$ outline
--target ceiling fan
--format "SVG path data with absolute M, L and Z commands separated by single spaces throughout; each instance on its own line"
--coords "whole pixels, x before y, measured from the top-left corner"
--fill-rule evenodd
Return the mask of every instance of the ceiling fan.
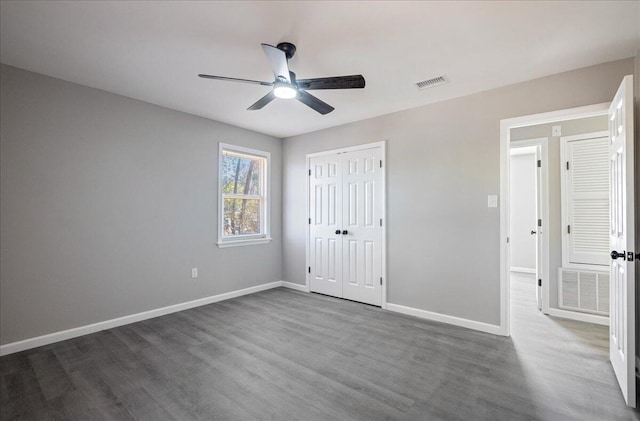
M 305 79 L 296 79 L 295 73 L 289 70 L 288 61 L 295 55 L 296 47 L 292 43 L 282 42 L 275 47 L 267 44 L 261 44 L 275 78 L 274 82 L 268 82 L 202 74 L 197 75 L 202 78 L 240 82 L 274 87 L 270 92 L 248 108 L 248 110 L 259 110 L 276 98 L 289 99 L 295 98 L 306 105 L 323 115 L 330 113 L 335 108 L 305 91 L 321 89 L 352 89 L 365 87 L 365 80 L 362 75 L 358 75 Z

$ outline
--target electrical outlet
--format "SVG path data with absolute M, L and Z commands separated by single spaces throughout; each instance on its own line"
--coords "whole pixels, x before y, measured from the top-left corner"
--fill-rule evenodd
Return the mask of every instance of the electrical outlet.
M 191 277 L 193 278 L 197 278 L 198 276 L 198 269 L 196 268 L 192 268 L 191 273 Z

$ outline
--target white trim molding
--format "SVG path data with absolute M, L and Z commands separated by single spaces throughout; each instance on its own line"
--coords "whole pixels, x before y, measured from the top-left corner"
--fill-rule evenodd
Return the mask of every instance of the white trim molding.
M 532 274 L 536 274 L 536 269 L 534 268 L 519 267 L 511 266 L 510 269 L 511 272 L 523 273 Z
M 505 336 L 500 326 L 472 320 L 429 311 L 390 303 L 387 303 L 386 310 L 412 316 L 427 320 L 439 322 L 497 335 Z
M 157 317 L 189 309 L 222 301 L 278 287 L 285 286 L 282 280 L 246 288 L 164 307 L 87 325 L 48 334 L 2 345 L 0 347 L 0 356 L 6 355 L 42 346 L 121 326 Z
M 281 281 L 281 285 L 282 287 L 291 289 L 303 292 L 310 292 L 308 286 L 306 285 L 291 282 L 285 281 Z
M 572 311 L 553 308 L 549 308 L 549 316 L 557 317 L 561 318 L 574 320 L 591 323 L 602 325 L 609 326 L 609 317 L 592 314 L 584 313 L 576 311 Z

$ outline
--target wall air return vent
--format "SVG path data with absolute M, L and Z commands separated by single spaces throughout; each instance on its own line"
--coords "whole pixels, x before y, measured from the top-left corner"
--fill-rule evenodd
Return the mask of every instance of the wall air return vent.
M 448 78 L 444 75 L 442 75 L 434 78 L 422 81 L 416 83 L 417 87 L 422 90 L 425 89 L 431 88 L 445 84 L 449 82 Z

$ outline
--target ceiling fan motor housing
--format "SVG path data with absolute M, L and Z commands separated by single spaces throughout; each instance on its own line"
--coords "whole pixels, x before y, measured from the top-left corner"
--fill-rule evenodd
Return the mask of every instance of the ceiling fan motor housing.
M 285 52 L 286 57 L 288 60 L 292 58 L 295 54 L 296 50 L 296 46 L 294 44 L 287 42 L 283 42 L 278 44 L 277 44 L 276 48 L 277 48 Z

